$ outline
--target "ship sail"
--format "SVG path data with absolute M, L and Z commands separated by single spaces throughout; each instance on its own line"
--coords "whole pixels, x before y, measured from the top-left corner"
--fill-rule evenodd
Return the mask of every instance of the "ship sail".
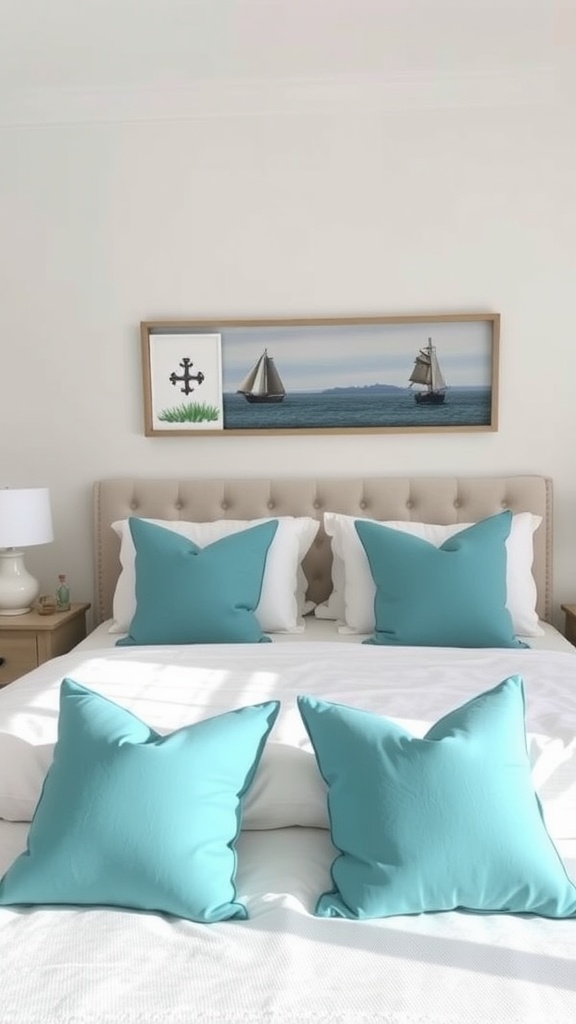
M 409 378 L 410 387 L 414 384 L 422 385 L 427 390 L 416 392 L 414 396 L 417 403 L 442 404 L 445 400 L 445 393 L 447 385 L 438 361 L 435 348 L 432 343 L 433 339 L 429 338 L 427 347 L 420 350 L 415 358 L 414 366 Z
M 256 403 L 261 402 L 278 402 L 284 399 L 286 392 L 280 376 L 274 362 L 265 349 L 255 364 L 238 387 L 237 392 L 244 395 L 247 401 Z

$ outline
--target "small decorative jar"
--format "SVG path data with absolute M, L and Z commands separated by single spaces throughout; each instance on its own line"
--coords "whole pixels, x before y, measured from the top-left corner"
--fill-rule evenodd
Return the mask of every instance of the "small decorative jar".
M 48 615 L 56 613 L 56 599 L 50 595 L 41 595 L 38 599 L 36 606 L 38 613 L 42 615 Z

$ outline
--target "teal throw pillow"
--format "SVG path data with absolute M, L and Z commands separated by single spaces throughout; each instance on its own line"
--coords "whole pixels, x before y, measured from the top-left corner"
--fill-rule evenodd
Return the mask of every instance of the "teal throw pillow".
M 328 917 L 374 918 L 458 909 L 488 913 L 529 913 L 551 918 L 576 917 L 576 887 L 570 880 L 546 829 L 532 783 L 525 735 L 523 682 L 515 675 L 441 718 L 421 740 L 391 721 L 368 712 L 307 697 L 299 697 L 300 712 L 314 748 L 320 771 L 328 786 L 328 805 L 332 840 L 339 853 L 331 866 L 333 889 L 319 897 L 315 914 Z
M 12 864 L 0 882 L 0 904 L 49 904 L 108 905 L 164 913 L 204 923 L 248 916 L 244 906 L 236 900 L 234 843 L 240 829 L 242 799 L 251 782 L 280 705 L 275 701 L 244 707 L 185 727 L 162 737 L 130 712 L 67 678 L 61 685 L 58 741 L 29 832 L 27 848 Z
M 225 537 L 203 548 L 175 532 L 133 517 L 129 524 L 135 548 L 136 610 L 127 637 L 117 641 L 117 646 L 213 643 L 255 643 L 269 640 L 263 633 L 254 612 L 259 602 L 267 554 L 278 525 L 276 519 Z
M 368 643 L 387 645 L 469 647 L 526 647 L 514 635 L 511 616 L 506 607 L 506 541 L 512 524 L 512 512 L 506 511 L 483 520 L 451 537 L 438 547 L 420 538 L 370 521 L 355 520 L 355 528 L 366 553 L 376 590 L 375 606 L 375 633 Z

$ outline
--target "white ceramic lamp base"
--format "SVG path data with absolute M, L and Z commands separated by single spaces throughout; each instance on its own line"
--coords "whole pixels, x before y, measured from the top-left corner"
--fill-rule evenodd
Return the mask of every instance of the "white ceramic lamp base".
M 29 611 L 39 592 L 39 585 L 35 578 L 29 574 L 24 565 L 23 552 L 15 549 L 0 550 L 0 615 L 19 615 Z

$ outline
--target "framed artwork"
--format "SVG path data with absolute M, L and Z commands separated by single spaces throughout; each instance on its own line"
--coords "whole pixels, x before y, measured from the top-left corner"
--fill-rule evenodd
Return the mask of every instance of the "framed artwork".
M 352 433 L 497 430 L 500 315 L 493 313 L 306 319 L 146 321 L 141 323 L 145 430 L 147 436 L 277 433 Z
M 161 328 L 157 331 L 146 332 L 145 356 L 143 363 L 146 435 L 222 431 L 224 424 L 222 384 L 221 338 L 219 331 L 175 331 Z

